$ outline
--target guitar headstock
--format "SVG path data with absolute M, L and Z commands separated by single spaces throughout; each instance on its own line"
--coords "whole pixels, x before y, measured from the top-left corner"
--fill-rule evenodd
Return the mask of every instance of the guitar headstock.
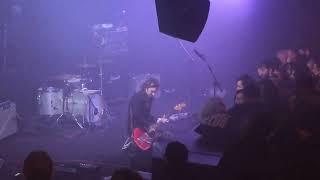
M 174 108 L 174 110 L 179 111 L 181 111 L 183 109 L 187 106 L 185 102 L 177 104 Z

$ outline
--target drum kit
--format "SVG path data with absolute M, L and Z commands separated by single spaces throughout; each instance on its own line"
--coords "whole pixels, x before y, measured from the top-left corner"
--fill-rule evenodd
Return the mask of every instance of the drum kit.
M 59 116 L 56 120 L 57 124 L 62 118 L 67 119 L 69 116 L 80 128 L 93 127 L 104 127 L 109 119 L 110 115 L 106 108 L 106 104 L 103 97 L 103 69 L 102 65 L 106 63 L 111 63 L 111 61 L 98 62 L 99 68 L 99 82 L 100 86 L 99 90 L 87 88 L 93 80 L 90 76 L 89 69 L 97 67 L 97 65 L 84 63 L 77 66 L 81 69 L 81 75 L 64 74 L 52 77 L 48 80 L 46 84 L 39 88 L 37 94 L 38 110 L 39 114 L 45 116 L 54 117 Z
M 37 98 L 39 114 L 41 115 L 53 117 L 58 116 L 56 120 L 57 124 L 63 117 L 71 117 L 77 124 L 81 128 L 85 128 L 86 125 L 93 126 L 103 126 L 111 117 L 107 110 L 103 97 L 104 93 L 103 88 L 104 65 L 111 63 L 112 61 L 102 57 L 110 57 L 109 55 L 117 54 L 127 48 L 127 37 L 128 29 L 126 24 L 121 23 L 117 26 L 109 23 L 105 23 L 101 24 L 96 24 L 92 26 L 90 31 L 92 35 L 92 39 L 94 43 L 94 47 L 100 50 L 97 54 L 98 56 L 95 64 L 88 64 L 86 60 L 81 64 L 77 65 L 77 68 L 81 69 L 80 75 L 68 74 L 64 74 L 52 77 L 43 86 L 38 89 Z M 90 73 L 92 69 L 95 69 L 94 75 Z M 125 11 L 122 11 L 122 15 L 125 16 Z

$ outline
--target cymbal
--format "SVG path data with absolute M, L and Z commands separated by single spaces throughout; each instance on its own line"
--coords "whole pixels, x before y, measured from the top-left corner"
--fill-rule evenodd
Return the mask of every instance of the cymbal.
M 79 91 L 86 94 L 95 94 L 100 92 L 100 90 L 93 90 L 83 89 Z
M 93 64 L 78 64 L 77 66 L 81 68 L 94 68 L 97 66 Z
M 94 31 L 101 30 L 106 30 L 111 29 L 114 25 L 109 23 L 106 23 L 102 24 L 96 24 L 92 26 L 92 28 Z
M 71 83 L 78 83 L 82 81 L 80 80 L 85 80 L 80 78 L 74 78 L 74 77 L 66 80 L 68 81 L 66 82 Z
M 63 80 L 76 79 L 81 78 L 81 75 L 77 75 L 67 74 L 61 74 L 63 75 L 59 75 L 51 77 L 50 79 L 57 80 Z

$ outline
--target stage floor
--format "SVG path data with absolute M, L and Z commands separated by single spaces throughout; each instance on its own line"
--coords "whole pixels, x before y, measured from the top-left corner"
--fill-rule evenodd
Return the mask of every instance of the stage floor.
M 23 161 L 30 152 L 34 150 L 42 150 L 47 151 L 55 162 L 59 165 L 68 165 L 78 166 L 82 163 L 97 165 L 103 167 L 99 172 L 100 173 L 98 179 L 106 176 L 110 176 L 114 169 L 121 167 L 129 167 L 129 161 L 125 152 L 121 150 L 122 146 L 126 139 L 126 104 L 119 106 L 112 110 L 116 114 L 114 119 L 108 128 L 94 130 L 90 131 L 81 129 L 73 122 L 69 120 L 68 123 L 53 128 L 51 124 L 55 124 L 55 118 L 47 119 L 38 116 L 27 118 L 22 118 L 21 123 L 22 127 L 18 133 L 4 139 L 0 140 L 0 158 L 5 159 L 5 164 L 0 170 L 0 179 L 12 179 L 17 172 L 21 172 Z M 199 137 L 193 130 L 197 123 L 193 118 L 170 123 L 162 127 L 174 133 L 174 137 L 170 140 L 176 140 L 185 144 L 188 148 L 190 152 L 190 162 L 198 164 L 203 164 L 213 166 L 217 166 L 222 155 L 218 150 L 205 148 L 198 145 L 197 141 Z M 169 141 L 162 141 L 154 152 L 155 157 L 162 157 L 166 146 Z M 86 179 L 84 175 L 79 179 Z M 93 180 L 92 176 L 90 179 Z
M 116 112 L 115 118 L 111 123 L 109 128 L 90 130 L 84 130 L 80 128 L 71 120 L 64 121 L 63 123 L 56 126 L 55 121 L 56 117 L 50 119 L 38 116 L 30 117 L 29 118 L 23 117 L 20 121 L 20 125 L 19 132 L 0 141 L 0 158 L 5 159 L 5 164 L 0 170 L 0 179 L 8 179 L 21 169 L 23 161 L 30 152 L 34 150 L 42 150 L 47 151 L 52 158 L 57 163 L 74 164 L 78 164 L 81 162 L 85 162 L 89 164 L 99 164 L 104 166 L 108 166 L 109 172 L 105 175 L 110 175 L 110 174 L 114 168 L 124 167 L 128 167 L 128 159 L 125 152 L 121 150 L 123 144 L 125 140 L 125 112 L 117 110 L 118 109 L 125 109 L 126 104 L 121 106 L 125 107 L 117 107 Z

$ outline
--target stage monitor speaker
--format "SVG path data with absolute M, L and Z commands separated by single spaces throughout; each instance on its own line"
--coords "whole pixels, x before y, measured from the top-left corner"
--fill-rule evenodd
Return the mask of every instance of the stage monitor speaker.
M 209 0 L 155 0 L 156 2 L 157 15 L 158 19 L 158 24 L 160 32 L 161 32 L 170 36 L 192 42 L 196 42 L 203 30 L 207 20 L 210 8 L 210 4 Z
M 14 134 L 18 131 L 18 126 L 16 110 L 16 106 L 13 102 L 7 101 L 0 103 L 0 140 Z

